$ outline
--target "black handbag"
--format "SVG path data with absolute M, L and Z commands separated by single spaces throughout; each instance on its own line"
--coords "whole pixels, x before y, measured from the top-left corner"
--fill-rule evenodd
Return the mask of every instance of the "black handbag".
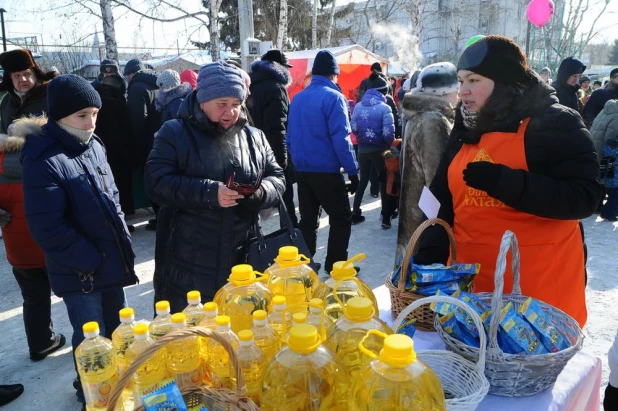
M 311 259 L 309 264 L 314 271 L 318 272 L 307 245 L 300 230 L 294 228 L 286 207 L 280 195 L 279 196 L 279 203 L 280 229 L 266 235 L 264 235 L 258 214 L 254 213 L 254 232 L 256 237 L 249 239 L 247 262 L 256 270 L 262 272 L 274 263 L 275 259 L 278 255 L 280 248 L 286 246 L 296 246 L 300 253 Z

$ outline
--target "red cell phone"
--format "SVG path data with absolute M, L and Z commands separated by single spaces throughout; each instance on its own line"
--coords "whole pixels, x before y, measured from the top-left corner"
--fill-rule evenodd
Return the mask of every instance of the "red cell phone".
M 228 188 L 235 191 L 244 196 L 248 196 L 254 193 L 260 187 L 264 172 L 264 170 L 260 170 L 257 180 L 253 184 L 249 184 L 239 183 L 235 181 L 235 172 L 233 172 L 228 179 L 226 186 Z

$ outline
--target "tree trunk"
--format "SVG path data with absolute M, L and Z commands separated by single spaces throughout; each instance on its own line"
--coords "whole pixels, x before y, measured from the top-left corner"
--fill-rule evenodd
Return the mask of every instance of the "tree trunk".
M 312 27 L 312 49 L 316 49 L 317 47 L 317 22 L 318 4 L 318 0 L 314 0 L 313 5 Z
M 329 24 L 327 29 L 326 38 L 326 47 L 331 47 L 332 35 L 332 33 L 334 29 L 334 19 L 336 4 L 336 0 L 330 0 L 332 1 L 329 20 Z
M 277 41 L 276 45 L 279 50 L 284 50 L 287 38 L 288 16 L 288 5 L 287 0 L 280 0 L 280 9 L 278 30 L 277 37 Z
M 210 37 L 210 50 L 212 61 L 215 62 L 220 60 L 219 45 L 219 37 L 218 16 L 221 0 L 210 0 L 210 12 L 209 19 L 210 23 L 209 27 Z
M 106 51 L 106 57 L 113 60 L 118 61 L 118 57 L 117 44 L 115 34 L 114 19 L 111 6 L 112 0 L 100 0 L 100 4 L 104 35 Z

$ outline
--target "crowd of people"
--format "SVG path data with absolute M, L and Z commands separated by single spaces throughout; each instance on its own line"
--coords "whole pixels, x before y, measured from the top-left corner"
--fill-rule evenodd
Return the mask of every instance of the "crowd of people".
M 579 220 L 601 209 L 601 217 L 614 222 L 618 211 L 618 176 L 613 169 L 618 149 L 618 69 L 613 70 L 605 88 L 583 75 L 586 65 L 571 56 L 562 62 L 553 83 L 549 67 L 536 73 L 517 44 L 502 36 L 485 36 L 465 49 L 456 66 L 448 62 L 433 63 L 403 79 L 387 78 L 380 63 L 372 64 L 368 77 L 360 83 L 355 100 L 346 98 L 337 84 L 340 71 L 336 58 L 327 50 L 318 51 L 313 63 L 310 84 L 290 101 L 286 88 L 291 84 L 290 63 L 283 51 L 270 50 L 244 72 L 235 61 L 215 62 L 201 67 L 199 72 L 166 70 L 158 74 L 134 58 L 122 70 L 114 60 L 102 60 L 100 77 L 92 84 L 77 75 L 43 72 L 27 49 L 0 53 L 0 64 L 4 70 L 0 91 L 7 93 L 0 104 L 0 220 L 8 259 L 23 295 L 24 323 L 31 360 L 40 361 L 66 344 L 65 337 L 54 332 L 50 310 L 50 291 L 63 298 L 71 325 L 73 350 L 83 341 L 82 324 L 96 320 L 107 338 L 119 324 L 118 311 L 127 305 L 123 287 L 137 283 L 130 233 L 136 229 L 124 219 L 135 212 L 133 176 L 141 177 L 155 214 L 145 229 L 156 230 L 154 300 L 169 300 L 173 313 L 184 309 L 187 291 L 197 289 L 207 302 L 226 282 L 232 266 L 246 261 L 248 244 L 259 212 L 284 202 L 295 227 L 299 228 L 311 254 L 315 254 L 321 210 L 330 216 L 324 271 L 330 272 L 335 262 L 347 260 L 352 225 L 366 222 L 360 207 L 368 185 L 372 196 L 381 199 L 381 228 L 387 230 L 398 216 L 397 256 L 425 217 L 418 205 L 423 187 L 428 187 L 441 204 L 438 215 L 453 227 L 460 261 L 481 263 L 482 270 L 475 281 L 477 291 L 493 291 L 493 272 L 500 239 L 506 229 L 517 232 L 524 271 L 537 274 L 521 279 L 525 293 L 560 308 L 585 325 L 585 237 Z M 415 263 L 448 263 L 448 237 L 437 225 L 423 233 Z M 0 386 L 0 405 L 20 396 L 23 386 Z M 84 402 L 79 376 L 73 382 L 79 401 Z M 294 189 L 298 196 L 299 219 L 294 207 Z M 552 272 L 562 272 L 558 283 Z

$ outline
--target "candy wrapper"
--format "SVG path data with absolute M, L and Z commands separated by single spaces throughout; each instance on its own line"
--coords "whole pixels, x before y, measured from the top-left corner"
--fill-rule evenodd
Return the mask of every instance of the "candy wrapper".
M 512 303 L 509 302 L 502 311 L 500 321 L 501 328 L 515 343 L 524 349 L 525 353 L 529 355 L 536 355 L 548 353 L 548 351 L 538 338 L 531 325 L 518 314 L 513 307 Z
M 173 380 L 168 380 L 170 381 L 157 390 L 141 398 L 146 411 L 167 411 L 171 410 L 178 411 L 188 411 L 187 407 L 181 394 L 176 384 Z
M 545 313 L 538 303 L 530 297 L 521 307 L 520 305 L 519 311 L 533 328 L 547 350 L 554 353 L 565 349 L 569 347 L 569 342 L 556 328 L 549 317 Z

